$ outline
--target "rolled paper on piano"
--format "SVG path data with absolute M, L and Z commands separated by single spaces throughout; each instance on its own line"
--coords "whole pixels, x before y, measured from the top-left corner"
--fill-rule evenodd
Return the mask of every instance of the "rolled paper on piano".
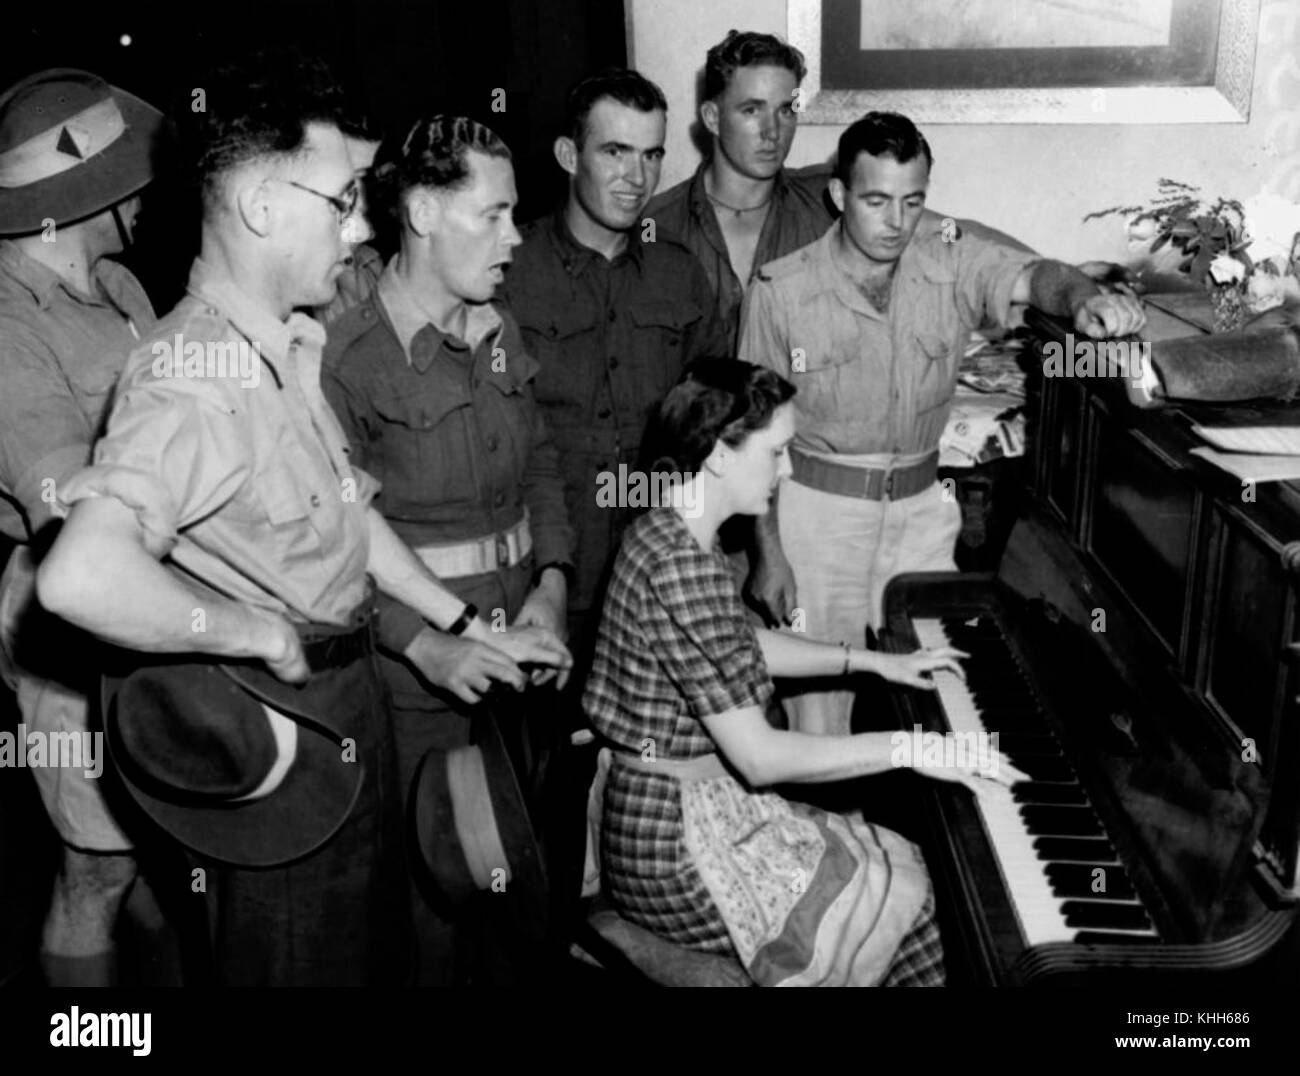
M 1212 402 L 1236 402 L 1261 398 L 1292 399 L 1300 387 L 1300 329 L 1290 326 L 1251 332 L 1243 331 L 1152 342 L 1151 361 L 1160 384 L 1151 395 L 1170 399 Z M 1154 406 L 1137 398 L 1129 397 L 1140 406 Z

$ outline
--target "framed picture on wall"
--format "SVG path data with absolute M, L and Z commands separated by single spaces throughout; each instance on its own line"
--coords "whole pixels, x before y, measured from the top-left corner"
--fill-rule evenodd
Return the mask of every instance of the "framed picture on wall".
M 1261 0 L 788 0 L 788 38 L 806 54 L 809 71 L 803 86 L 803 122 L 845 124 L 874 108 L 901 111 L 921 123 L 1177 123 L 1248 121 Z

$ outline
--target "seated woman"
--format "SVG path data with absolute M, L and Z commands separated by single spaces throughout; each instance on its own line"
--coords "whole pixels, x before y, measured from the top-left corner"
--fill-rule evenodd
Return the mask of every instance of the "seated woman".
M 778 480 L 791 472 L 787 449 L 794 432 L 793 385 L 770 371 L 728 358 L 694 363 L 660 406 L 650 433 L 656 472 L 683 475 L 671 505 L 650 510 L 629 528 L 614 566 L 584 699 L 588 719 L 615 749 L 605 788 L 601 848 L 606 893 L 624 917 L 672 942 L 700 950 L 735 954 L 759 985 L 943 985 L 942 953 L 929 879 L 917 848 L 889 830 L 757 790 L 772 784 L 835 781 L 885 771 L 921 758 L 900 732 L 827 737 L 775 730 L 763 717 L 773 678 L 871 672 L 908 686 L 932 688 L 927 672 L 944 669 L 960 674 L 959 651 L 946 648 L 895 656 L 752 627 L 725 557 L 716 546 L 717 529 L 732 514 L 763 514 Z M 974 789 L 1025 778 L 995 753 L 978 773 L 973 766 L 924 766 L 926 776 L 965 782 Z

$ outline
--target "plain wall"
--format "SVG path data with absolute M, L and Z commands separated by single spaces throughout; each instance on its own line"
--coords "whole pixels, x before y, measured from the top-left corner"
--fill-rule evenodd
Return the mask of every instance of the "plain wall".
M 937 157 L 928 204 L 942 212 L 977 219 L 1015 235 L 1042 253 L 1075 262 L 1095 257 L 1132 262 L 1144 251 L 1128 247 L 1119 217 L 1083 223 L 1086 213 L 1116 205 L 1144 204 L 1155 195 L 1156 181 L 1164 176 L 1202 187 L 1204 195 L 1246 199 L 1263 188 L 1300 202 L 1300 0 L 1263 0 L 1249 123 L 1177 125 L 1057 125 L 927 124 L 923 129 Z M 696 110 L 696 84 L 707 50 L 733 28 L 787 35 L 785 0 L 626 0 L 632 64 L 662 87 L 669 101 L 669 135 L 661 190 L 691 174 L 700 158 L 687 132 Z M 843 127 L 804 124 L 797 134 L 788 163 L 794 166 L 830 159 Z

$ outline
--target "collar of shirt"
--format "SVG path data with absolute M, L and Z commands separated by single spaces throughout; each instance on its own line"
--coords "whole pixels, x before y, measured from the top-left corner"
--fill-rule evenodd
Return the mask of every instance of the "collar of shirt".
M 603 254 L 583 244 L 573 235 L 565 216 L 565 205 L 562 204 L 551 217 L 549 230 L 552 242 L 566 271 L 573 276 L 579 276 L 592 265 L 608 264 L 611 268 L 626 263 L 631 264 L 640 272 L 643 265 L 644 253 L 641 230 L 634 227 L 628 234 L 628 240 L 623 252 L 611 260 L 606 259 Z
M 408 362 L 423 374 L 431 360 L 422 356 L 422 361 L 417 363 L 412 347 L 417 335 L 428 327 L 451 346 L 474 351 L 492 334 L 500 330 L 502 323 L 501 316 L 491 303 L 466 304 L 466 339 L 462 341 L 448 333 L 430 319 L 411 290 L 396 272 L 396 256 L 385 267 L 378 284 L 378 294 Z
M 251 296 L 235 281 L 198 257 L 192 266 L 187 291 L 195 298 L 222 313 L 236 330 L 254 345 L 263 361 L 269 365 L 279 385 L 283 385 L 282 372 L 288 370 L 297 378 L 308 398 L 313 399 L 311 389 L 319 385 L 321 354 L 326 337 L 325 328 L 306 314 L 294 312 L 284 321 Z
M 726 248 L 713 203 L 707 192 L 704 178 L 709 162 L 706 158 L 698 167 L 690 183 L 688 196 L 690 212 L 713 245 L 721 252 L 726 253 Z M 771 205 L 760 234 L 759 247 L 763 246 L 763 239 L 771 230 L 774 221 L 779 219 L 788 191 L 786 168 L 781 168 L 776 175 L 771 197 Z
M 839 239 L 841 222 L 837 220 L 813 246 L 810 252 L 814 270 L 809 276 L 809 296 L 831 290 L 850 309 L 869 317 L 882 318 L 881 314 L 864 296 L 856 279 L 842 267 L 834 247 Z M 918 231 L 901 253 L 895 271 L 895 279 L 943 281 L 952 279 L 952 272 L 945 268 L 931 248 L 932 238 Z
M 102 288 L 103 296 L 83 293 L 47 266 L 27 255 L 12 240 L 0 240 L 0 272 L 33 298 L 39 309 L 48 310 L 61 291 L 75 301 L 87 305 L 114 306 L 129 317 L 123 303 L 119 287 L 120 275 L 128 271 L 107 258 L 100 258 L 91 270 L 91 279 Z

